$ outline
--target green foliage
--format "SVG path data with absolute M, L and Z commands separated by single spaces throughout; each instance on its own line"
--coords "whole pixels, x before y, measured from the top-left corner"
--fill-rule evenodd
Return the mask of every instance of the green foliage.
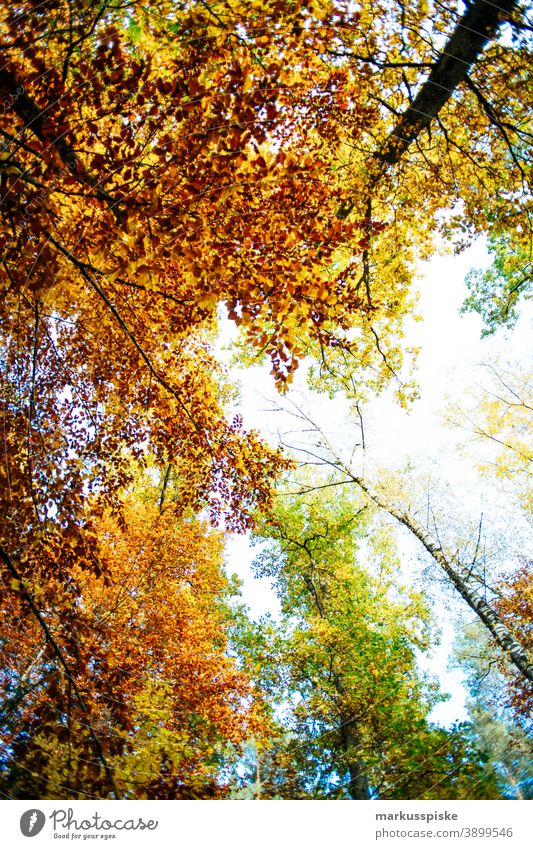
M 483 337 L 493 334 L 501 327 L 513 327 L 519 315 L 518 307 L 521 299 L 530 299 L 533 285 L 533 271 L 531 245 L 518 242 L 517 238 L 506 232 L 489 238 L 488 242 L 493 261 L 491 266 L 485 270 L 474 269 L 469 272 L 465 281 L 470 293 L 463 304 L 462 312 L 477 312 L 484 320 Z
M 469 704 L 471 736 L 472 741 L 482 753 L 485 761 L 485 772 L 491 775 L 499 790 L 501 797 L 512 799 L 533 799 L 533 767 L 531 759 L 532 740 L 531 735 L 533 730 L 530 717 L 518 713 L 509 698 L 509 679 L 519 687 L 520 681 L 504 668 L 479 623 L 472 623 L 463 629 L 456 641 L 455 659 L 466 673 L 471 696 Z
M 507 719 L 494 713 L 493 709 L 488 709 L 479 698 L 472 702 L 470 708 L 474 741 L 486 759 L 485 771 L 492 774 L 503 797 L 511 799 L 533 799 L 533 765 L 531 757 L 531 737 L 521 728 Z
M 258 530 L 257 539 L 262 548 L 255 561 L 256 574 L 273 578 L 280 597 L 282 613 L 279 625 L 269 621 L 267 641 L 247 642 L 249 667 L 259 667 L 269 680 L 269 694 L 280 733 L 262 759 L 261 795 L 286 798 L 364 798 L 362 787 L 366 781 L 369 795 L 381 798 L 493 798 L 497 792 L 483 771 L 483 759 L 463 727 L 447 731 L 433 725 L 427 717 L 435 704 L 444 698 L 435 682 L 419 672 L 416 653 L 427 648 L 431 633 L 429 612 L 421 594 L 398 581 L 398 555 L 388 532 L 376 529 L 370 507 L 338 489 L 330 490 L 327 479 L 314 480 L 316 488 L 301 495 L 280 492 L 273 515 Z M 249 782 L 257 784 L 257 776 L 248 771 Z M 365 775 L 360 787 L 355 776 Z

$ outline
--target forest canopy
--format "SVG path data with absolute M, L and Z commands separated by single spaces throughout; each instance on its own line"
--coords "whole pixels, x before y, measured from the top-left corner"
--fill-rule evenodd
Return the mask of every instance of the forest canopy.
M 229 322 L 238 329 L 241 363 L 269 363 L 273 386 L 283 396 L 301 363 L 313 363 L 314 389 L 359 404 L 391 386 L 404 406 L 416 395 L 413 351 L 405 340 L 405 322 L 416 313 L 415 271 L 444 241 L 457 252 L 484 236 L 496 258 L 491 269 L 471 273 L 465 307 L 483 315 L 487 334 L 513 323 L 531 283 L 531 8 L 527 2 L 363 2 L 272 0 L 206 2 L 89 0 L 0 3 L 0 213 L 2 453 L 0 459 L 0 689 L 0 791 L 9 798 L 498 798 L 512 794 L 481 726 L 485 710 L 523 751 L 533 678 L 528 558 L 491 579 L 421 523 L 402 487 L 377 486 L 318 434 L 316 462 L 328 468 L 310 476 L 299 468 L 302 458 L 269 441 L 230 412 L 237 389 L 217 350 L 219 328 Z M 431 722 L 430 711 L 444 694 L 417 666 L 417 654 L 430 646 L 434 626 L 423 590 L 398 579 L 399 552 L 385 530 L 393 520 L 413 534 L 482 629 L 490 669 L 497 670 L 499 706 L 478 704 L 471 722 L 447 730 Z M 531 392 L 517 373 L 482 411 L 479 434 L 502 445 L 499 476 L 525 481 L 519 508 L 530 514 Z M 230 533 L 252 531 L 265 547 L 256 568 L 275 582 L 283 611 L 279 619 L 251 620 L 224 568 L 223 544 Z M 531 792 L 531 776 L 518 779 L 519 797 Z

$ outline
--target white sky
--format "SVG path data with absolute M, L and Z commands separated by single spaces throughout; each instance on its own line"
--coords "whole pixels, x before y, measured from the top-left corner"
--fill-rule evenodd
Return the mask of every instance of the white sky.
M 463 280 L 469 268 L 485 266 L 489 260 L 481 241 L 458 256 L 440 255 L 421 267 L 419 285 L 421 322 L 408 321 L 405 344 L 420 346 L 417 374 L 421 397 L 408 411 L 402 410 L 388 391 L 368 405 L 363 410 L 367 447 L 365 463 L 392 468 L 402 468 L 408 460 L 418 467 L 433 470 L 437 480 L 443 475 L 460 492 L 467 509 L 473 513 L 487 510 L 486 494 L 464 456 L 458 452 L 464 435 L 443 425 L 442 413 L 449 399 L 460 401 L 463 392 L 478 379 L 481 372 L 479 365 L 501 358 L 522 361 L 529 358 L 533 305 L 529 301 L 515 330 L 498 332 L 496 336 L 480 340 L 482 320 L 475 314 L 460 315 L 459 310 L 467 293 Z M 256 429 L 275 443 L 278 429 L 294 427 L 273 411 L 268 399 L 277 399 L 273 383 L 266 366 L 243 369 L 231 368 L 232 377 L 241 384 L 241 396 L 236 408 L 243 416 L 245 425 Z M 435 709 L 432 718 L 445 724 L 465 719 L 464 701 L 466 693 L 461 684 L 461 671 L 447 669 L 453 630 L 450 613 L 438 601 L 442 638 L 426 668 L 439 676 L 443 690 L 451 693 L 452 698 Z M 268 579 L 258 580 L 251 576 L 250 564 L 255 552 L 249 547 L 246 537 L 232 539 L 227 551 L 228 572 L 236 572 L 243 581 L 244 598 L 254 616 L 277 611 L 278 605 Z M 311 414 L 338 445 L 351 440 L 351 434 L 343 429 L 347 407 L 342 402 L 310 393 L 305 386 L 305 371 L 301 368 L 288 397 L 292 397 Z M 419 548 L 406 537 L 404 559 L 412 563 Z M 223 338 L 229 338 L 229 329 Z

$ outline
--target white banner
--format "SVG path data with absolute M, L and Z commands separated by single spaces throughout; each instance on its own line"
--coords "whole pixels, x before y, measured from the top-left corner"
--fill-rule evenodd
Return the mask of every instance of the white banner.
M 320 801 L 124 801 L 7 801 L 2 803 L 2 824 L 1 845 L 6 848 L 23 847 L 35 849 L 77 845 L 109 846 L 124 849 L 143 847 L 198 849 L 324 849 L 335 846 L 351 849 L 405 847 L 425 849 L 444 847 L 471 849 L 494 847 L 500 849 L 530 849 L 533 845 L 531 821 L 533 810 L 530 802 L 492 801 L 382 802 Z

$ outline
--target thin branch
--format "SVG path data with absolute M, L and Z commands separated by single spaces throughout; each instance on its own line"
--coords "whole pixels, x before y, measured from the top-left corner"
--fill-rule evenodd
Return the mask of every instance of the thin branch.
M 173 467 L 171 463 L 169 463 L 166 470 L 165 474 L 162 488 L 159 500 L 159 513 L 161 514 L 163 510 L 163 506 L 166 492 L 172 468 Z
M 507 129 L 517 132 L 513 125 L 507 122 L 501 121 L 497 116 L 492 106 L 482 92 L 469 76 L 465 75 L 465 81 L 468 87 L 474 94 L 484 111 L 491 124 L 499 129 L 511 156 L 521 175 L 523 182 L 527 179 L 522 165 L 516 155 L 508 134 Z
M 50 241 L 80 272 L 82 276 L 105 303 L 121 328 L 138 352 L 154 378 L 176 399 L 180 408 L 199 434 L 203 435 L 208 445 L 208 437 L 200 427 L 177 392 L 156 369 L 148 356 L 138 341 L 134 333 L 127 325 L 116 308 L 109 299 L 103 290 L 90 275 L 85 264 L 79 260 L 53 237 L 49 232 L 45 231 L 45 235 Z

